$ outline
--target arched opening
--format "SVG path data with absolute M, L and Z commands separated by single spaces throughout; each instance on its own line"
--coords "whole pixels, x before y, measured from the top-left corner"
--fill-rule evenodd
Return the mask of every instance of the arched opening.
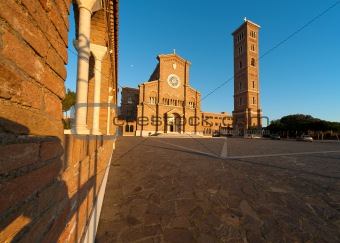
M 176 113 L 174 113 L 167 116 L 167 132 L 181 133 L 182 131 L 182 119 L 180 115 Z

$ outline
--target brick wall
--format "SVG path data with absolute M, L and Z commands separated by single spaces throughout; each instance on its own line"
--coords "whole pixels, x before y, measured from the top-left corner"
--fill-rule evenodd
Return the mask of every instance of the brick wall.
M 70 0 L 41 0 L 37 1 L 27 0 L 16 1 L 12 0 L 1 0 L 0 5 L 0 168 L 0 242 L 20 241 L 25 242 L 33 242 L 42 241 L 46 242 L 65 241 L 78 242 L 82 239 L 103 179 L 114 145 L 114 140 L 106 140 L 105 136 L 79 137 L 64 134 L 62 120 L 62 107 L 61 102 L 65 95 L 66 68 L 68 57 L 67 49 L 69 22 Z M 116 77 L 112 77 L 112 70 L 116 70 L 115 58 L 107 56 L 102 67 L 104 75 L 102 89 L 103 98 L 102 102 L 107 103 L 107 96 L 112 95 L 116 101 L 116 94 L 108 89 L 116 84 Z M 101 109 L 101 130 L 107 130 L 107 107 Z M 94 18 L 98 25 L 105 25 L 103 14 L 97 13 L 102 18 Z M 107 45 L 109 40 L 107 37 L 103 45 Z M 116 129 L 111 125 L 111 134 Z M 110 35 L 117 36 L 116 32 Z

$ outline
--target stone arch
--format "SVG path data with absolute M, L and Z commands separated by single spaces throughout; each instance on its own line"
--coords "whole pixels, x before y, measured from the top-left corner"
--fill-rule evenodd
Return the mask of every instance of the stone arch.
M 190 96 L 187 100 L 187 102 L 186 106 L 189 106 L 191 108 L 196 108 L 196 101 L 194 97 Z
M 157 94 L 156 92 L 152 90 L 153 91 L 149 91 L 147 94 L 146 98 L 146 102 L 151 104 L 155 104 L 159 101 L 157 100 L 158 98 Z
M 167 119 L 166 123 L 167 125 L 167 133 L 182 133 L 183 131 L 183 119 L 180 114 L 174 111 L 173 112 L 166 115 Z

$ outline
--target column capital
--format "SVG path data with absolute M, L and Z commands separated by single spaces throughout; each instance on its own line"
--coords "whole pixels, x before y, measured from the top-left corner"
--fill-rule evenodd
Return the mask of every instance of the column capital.
M 96 12 L 92 10 L 94 9 L 93 8 L 96 2 L 99 2 L 96 5 L 99 3 L 100 4 L 101 4 L 100 1 L 96 0 L 76 0 L 79 10 L 80 8 L 84 8 L 86 9 L 90 12 Z M 97 11 L 97 6 L 96 9 Z
M 99 45 L 91 43 L 90 44 L 90 50 L 92 53 L 95 59 L 98 60 L 102 61 L 102 60 L 106 54 L 107 52 L 107 48 L 108 47 Z

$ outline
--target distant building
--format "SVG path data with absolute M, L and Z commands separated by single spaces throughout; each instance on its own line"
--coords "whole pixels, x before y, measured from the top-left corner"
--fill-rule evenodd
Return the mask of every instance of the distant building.
M 137 116 L 137 108 L 136 104 L 138 104 L 139 98 L 139 89 L 135 88 L 132 88 L 123 86 L 121 94 L 122 94 L 121 103 L 120 114 L 119 118 L 122 119 L 136 120 Z
M 119 122 L 121 130 L 120 133 L 126 135 L 135 135 L 136 122 L 137 116 L 137 105 L 139 102 L 139 89 L 137 88 L 132 88 L 123 86 L 122 88 L 121 95 L 121 104 L 119 116 Z
M 208 136 L 212 135 L 216 132 L 227 134 L 228 133 L 233 134 L 229 131 L 232 129 L 232 115 L 229 114 L 225 112 L 218 113 L 206 112 L 202 112 L 202 121 L 203 135 Z
M 241 131 L 254 127 L 262 127 L 262 111 L 260 108 L 259 74 L 259 55 L 258 32 L 260 26 L 246 19 L 243 24 L 232 33 L 234 40 L 234 100 L 233 123 L 233 127 Z

